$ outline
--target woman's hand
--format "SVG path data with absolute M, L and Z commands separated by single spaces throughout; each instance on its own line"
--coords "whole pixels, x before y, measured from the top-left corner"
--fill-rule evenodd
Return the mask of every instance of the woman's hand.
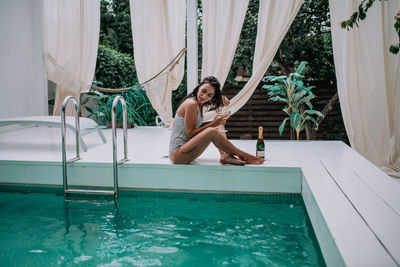
M 217 114 L 214 118 L 212 122 L 210 124 L 215 127 L 222 125 L 226 125 L 225 124 L 229 116 L 226 114 Z

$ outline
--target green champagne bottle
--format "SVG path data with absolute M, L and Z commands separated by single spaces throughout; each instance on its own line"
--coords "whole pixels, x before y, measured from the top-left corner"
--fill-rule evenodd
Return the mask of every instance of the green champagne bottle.
M 261 125 L 259 128 L 259 133 L 257 142 L 256 147 L 256 156 L 261 158 L 265 158 L 265 145 L 263 139 L 263 128 Z

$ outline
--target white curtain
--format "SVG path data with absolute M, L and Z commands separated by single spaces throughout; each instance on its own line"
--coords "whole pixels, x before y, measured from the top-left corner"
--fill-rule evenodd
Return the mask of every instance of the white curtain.
M 252 75 L 242 90 L 234 97 L 230 101 L 230 105 L 224 109 L 231 112 L 232 114 L 239 110 L 248 100 L 265 74 L 278 48 L 301 6 L 304 0 L 260 0 L 258 20 L 258 25 L 256 41 L 255 53 L 254 57 Z M 205 120 L 211 120 L 215 114 L 212 111 L 205 114 Z
M 11 0 L 1 0 L 0 5 L 0 79 L 1 83 L 0 114 L 0 118 L 5 118 L 25 116 L 41 116 L 48 115 L 48 102 L 46 74 L 43 57 L 43 30 L 42 32 L 43 5 L 41 1 L 21 0 L 17 1 Z
M 88 91 L 94 76 L 97 54 L 100 24 L 100 0 L 44 0 L 44 14 L 43 25 L 44 51 L 48 75 L 48 79 L 57 84 L 56 97 L 53 115 L 60 114 L 62 104 L 66 96 L 71 95 L 79 100 L 80 93 Z M 73 109 L 68 109 L 66 113 L 71 114 Z
M 180 52 L 185 48 L 185 32 L 186 4 L 186 0 L 130 0 L 131 17 L 133 37 L 135 65 L 137 72 L 139 83 L 147 82 L 143 86 L 150 101 L 153 107 L 158 113 L 166 127 L 170 125 L 173 119 L 172 114 L 172 105 L 171 101 L 172 91 L 178 87 L 183 77 L 184 71 L 184 56 L 179 57 Z M 164 70 L 175 58 L 176 62 Z M 158 74 L 157 78 L 151 79 Z
M 202 43 L 203 47 L 202 54 L 202 78 L 212 75 L 219 79 L 222 88 L 230 69 L 240 35 L 249 0 L 221 0 L 217 1 L 213 0 L 202 0 L 203 18 L 203 39 Z
M 382 168 L 389 174 L 400 177 L 400 64 L 400 59 L 399 55 L 390 54 L 389 49 L 390 44 L 398 42 L 394 27 L 394 17 L 400 9 L 400 1 L 376 1 L 367 14 L 367 18 L 359 23 L 359 28 L 355 27 L 349 31 L 340 28 L 339 22 L 348 19 L 357 8 L 362 0 L 330 0 L 331 21 L 333 48 L 339 96 L 344 122 L 351 146 L 358 152 L 376 165 Z

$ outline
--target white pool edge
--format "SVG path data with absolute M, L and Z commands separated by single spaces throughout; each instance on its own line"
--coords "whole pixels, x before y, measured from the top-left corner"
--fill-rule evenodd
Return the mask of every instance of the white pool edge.
M 400 198 L 399 183 L 392 181 L 382 172 L 342 142 L 328 142 L 324 141 L 310 142 L 304 141 L 298 142 L 284 141 L 266 142 L 268 160 L 264 166 L 222 166 L 218 164 L 218 152 L 211 147 L 196 164 L 187 166 L 171 165 L 168 160 L 148 148 L 148 140 L 157 137 L 155 147 L 164 142 L 158 133 L 145 129 L 135 129 L 129 137 L 137 142 L 131 152 L 131 163 L 120 166 L 121 187 L 165 191 L 171 190 L 205 192 L 238 193 L 260 193 L 264 192 L 277 193 L 301 193 L 309 216 L 326 262 L 330 266 L 398 266 L 400 250 L 396 251 L 400 244 L 399 216 L 400 212 Z M 48 153 L 39 154 L 31 149 L 26 157 L 8 144 L 10 152 L 3 150 L 4 160 L 0 160 L 0 184 L 38 184 L 62 187 L 62 174 L 59 152 L 55 147 Z M 88 142 L 91 146 L 83 161 L 69 166 L 72 184 L 90 185 L 85 177 L 94 176 L 100 186 L 112 185 L 112 163 L 102 155 L 111 149 L 106 146 Z M 235 144 L 251 153 L 255 145 L 254 140 L 234 140 Z M 360 183 L 365 185 L 361 193 L 357 187 Z M 246 175 L 255 175 L 247 180 Z M 216 181 L 213 176 L 222 176 Z M 390 224 L 387 218 L 395 219 Z M 44 171 L 48 177 L 41 177 Z M 287 174 L 292 177 L 288 179 L 284 178 Z M 378 201 L 381 206 L 374 206 Z M 383 206 L 386 212 L 380 211 Z M 18 158 L 26 158 L 25 162 Z

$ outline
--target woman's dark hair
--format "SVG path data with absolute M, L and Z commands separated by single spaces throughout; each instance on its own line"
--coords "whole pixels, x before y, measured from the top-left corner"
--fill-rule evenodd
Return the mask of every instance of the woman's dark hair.
M 199 89 L 203 84 L 207 84 L 207 83 L 214 87 L 215 91 L 214 95 L 213 96 L 208 102 L 204 103 L 204 106 L 211 106 L 212 109 L 218 109 L 223 103 L 221 91 L 220 84 L 216 77 L 212 76 L 208 76 L 203 79 L 194 89 L 191 93 L 190 93 L 182 100 L 180 104 L 181 104 L 188 98 L 193 97 L 197 100 L 197 94 Z

